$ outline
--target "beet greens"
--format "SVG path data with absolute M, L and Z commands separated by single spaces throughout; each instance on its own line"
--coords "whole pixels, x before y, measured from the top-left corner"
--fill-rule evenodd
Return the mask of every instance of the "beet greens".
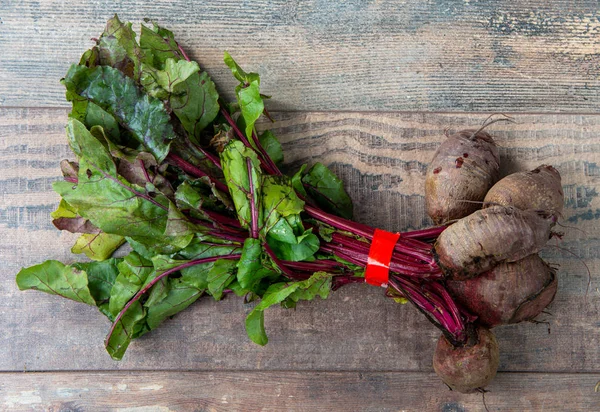
M 261 345 L 267 344 L 263 311 L 274 304 L 295 308 L 297 301 L 329 297 L 329 292 L 349 283 L 362 282 L 374 228 L 352 221 L 352 203 L 340 179 L 323 164 L 300 168 L 292 177 L 279 171 L 283 156 L 281 145 L 270 131 L 258 132 L 255 123 L 266 112 L 258 74 L 245 72 L 227 52 L 223 60 L 239 83 L 235 89 L 236 103 L 223 103 L 211 78 L 180 49 L 171 32 L 158 26 L 143 27 L 138 42 L 130 24 L 113 17 L 93 48 L 85 52 L 78 64 L 71 66 L 62 82 L 72 107 L 66 130 L 68 142 L 77 160 L 61 162 L 64 179 L 53 186 L 63 199 L 53 216 L 56 228 L 82 234 L 72 250 L 93 260 L 67 265 L 53 260 L 21 270 L 17 276 L 18 288 L 40 290 L 97 307 L 112 323 L 105 345 L 112 358 L 121 359 L 132 339 L 140 337 L 205 294 L 219 300 L 232 292 L 248 301 L 261 300 L 247 316 L 246 327 L 250 339 Z M 443 275 L 434 258 L 431 244 L 446 227 L 403 233 L 395 247 L 387 295 L 412 302 L 454 343 L 466 341 L 465 322 L 472 319 L 459 310 L 441 283 Z M 129 252 L 119 259 L 110 256 L 126 242 Z

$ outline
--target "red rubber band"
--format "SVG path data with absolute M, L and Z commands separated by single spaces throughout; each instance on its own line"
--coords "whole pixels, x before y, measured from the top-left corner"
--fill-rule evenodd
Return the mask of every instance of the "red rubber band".
M 365 274 L 365 282 L 371 285 L 387 287 L 389 276 L 389 267 L 395 245 L 400 237 L 400 233 L 393 233 L 378 229 L 375 229 L 370 248 L 368 258 Z

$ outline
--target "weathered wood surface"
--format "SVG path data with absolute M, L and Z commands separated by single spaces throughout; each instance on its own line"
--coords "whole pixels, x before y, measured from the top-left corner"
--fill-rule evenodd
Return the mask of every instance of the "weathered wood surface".
M 275 95 L 270 107 L 281 110 L 368 110 L 597 112 L 600 101 L 600 41 L 600 15 L 597 0 L 459 1 L 329 1 L 267 0 L 240 2 L 236 0 L 159 0 L 147 1 L 4 0 L 0 5 L 0 104 L 6 106 L 66 106 L 58 80 L 100 33 L 106 20 L 116 12 L 124 19 L 139 23 L 145 18 L 155 19 L 175 32 L 183 45 L 206 68 L 229 97 L 234 84 L 222 61 L 223 50 L 229 50 L 244 67 L 259 71 L 263 77 L 263 92 Z
M 58 160 L 70 156 L 64 137 L 65 109 L 0 109 L 0 190 L 3 199 L 0 208 L 0 256 L 5 274 L 0 281 L 0 323 L 3 329 L 0 339 L 0 371 L 92 370 L 220 370 L 431 371 L 431 355 L 439 332 L 411 307 L 398 305 L 382 296 L 381 290 L 361 284 L 340 289 L 328 300 L 300 304 L 296 311 L 277 308 L 267 311 L 266 324 L 271 342 L 262 349 L 246 339 L 243 321 L 249 309 L 236 297 L 219 302 L 203 299 L 139 341 L 134 341 L 122 363 L 112 361 L 103 349 L 103 338 L 110 324 L 93 308 L 37 292 L 18 292 L 13 278 L 19 268 L 51 258 L 67 261 L 78 259 L 68 252 L 76 236 L 57 231 L 51 226 L 49 213 L 55 208 L 58 198 L 51 190 L 51 182 L 59 178 Z M 545 325 L 526 324 L 497 330 L 502 350 L 500 370 L 505 371 L 552 372 L 600 372 L 599 254 L 600 184 L 600 115 L 516 115 L 516 124 L 495 124 L 489 127 L 500 143 L 505 172 L 532 168 L 541 163 L 552 163 L 561 171 L 567 200 L 564 241 L 557 243 L 581 258 L 550 246 L 543 252 L 548 261 L 559 266 L 559 294 L 551 309 L 551 335 Z M 356 206 L 356 219 L 391 230 L 405 230 L 431 224 L 424 215 L 422 190 L 426 165 L 447 128 L 454 129 L 480 124 L 487 115 L 445 114 L 339 113 L 275 113 L 274 132 L 281 138 L 290 168 L 320 160 L 332 166 L 345 180 Z M 588 277 L 584 262 L 592 272 L 591 287 L 586 298 Z
M 486 411 L 481 394 L 465 395 L 449 391 L 433 374 L 406 372 L 306 372 L 283 371 L 277 372 L 185 372 L 41 373 L 5 373 L 0 375 L 0 409 L 10 411 L 46 410 L 51 411 L 199 411 L 308 411 L 438 411 L 445 412 Z M 599 377 L 587 374 L 518 374 L 504 373 L 498 375 L 485 395 L 485 403 L 490 411 L 600 411 L 600 394 L 593 391 Z M 523 392 L 522 387 L 527 387 L 529 391 Z

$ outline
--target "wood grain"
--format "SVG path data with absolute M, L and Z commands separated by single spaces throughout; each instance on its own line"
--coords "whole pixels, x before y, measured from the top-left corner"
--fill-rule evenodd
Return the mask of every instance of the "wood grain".
M 63 373 L 7 373 L 0 375 L 0 402 L 3 410 L 85 411 L 91 410 L 114 411 L 249 411 L 435 411 L 448 412 L 485 411 L 481 394 L 464 395 L 450 391 L 432 374 L 405 372 L 304 372 L 283 371 L 279 372 L 185 372 L 167 373 L 163 372 Z M 592 411 L 600 409 L 600 394 L 593 391 L 599 377 L 587 374 L 504 374 L 498 375 L 485 395 L 485 403 L 490 411 L 565 411 Z
M 84 2 L 73 0 L 8 0 L 0 3 L 0 104 L 6 106 L 66 106 L 59 81 L 69 67 L 102 31 L 105 21 L 115 13 L 137 25 L 145 18 L 155 19 L 175 32 L 183 45 L 212 75 L 228 98 L 232 98 L 233 80 L 222 62 L 223 51 L 228 50 L 246 68 L 262 74 L 264 93 L 275 95 L 270 105 L 276 110 L 313 110 L 496 111 L 597 112 L 600 101 L 600 41 L 600 16 L 597 1 L 540 0 L 479 2 L 473 1 L 349 1 L 345 2 L 270 0 L 240 2 L 235 0 L 203 1 L 180 0 L 126 1 L 98 0 Z
M 0 281 L 0 323 L 4 329 L 0 339 L 0 371 L 145 369 L 170 370 L 282 370 L 431 371 L 431 356 L 438 333 L 413 307 L 398 305 L 382 296 L 381 290 L 360 284 L 338 290 L 329 300 L 299 304 L 296 311 L 277 308 L 267 311 L 266 325 L 271 341 L 264 349 L 246 339 L 243 320 L 250 308 L 234 297 L 218 303 L 205 298 L 132 345 L 123 362 L 112 362 L 101 344 L 110 324 L 96 309 L 35 291 L 18 292 L 13 278 L 19 268 L 49 259 L 79 260 L 68 252 L 76 236 L 53 229 L 49 215 L 59 200 L 49 186 L 59 175 L 58 160 L 70 156 L 64 137 L 66 109 L 0 109 L 0 258 L 5 272 Z M 600 169 L 597 162 L 600 150 L 600 115 L 517 115 L 515 124 L 496 123 L 489 128 L 499 141 L 505 172 L 532 168 L 540 163 L 552 163 L 561 171 L 567 200 L 565 236 L 558 249 L 550 246 L 543 252 L 547 260 L 559 267 L 559 292 L 549 317 L 551 335 L 545 325 L 525 324 L 496 330 L 502 349 L 500 370 L 538 372 L 592 372 L 600 370 L 599 334 L 600 300 L 598 289 L 600 266 L 599 211 Z M 406 230 L 431 224 L 424 214 L 422 191 L 426 164 L 443 137 L 443 130 L 479 125 L 487 115 L 384 113 L 273 113 L 277 120 L 272 129 L 281 138 L 290 171 L 305 162 L 321 161 L 329 165 L 344 179 L 355 203 L 357 220 L 391 230 Z M 588 277 L 585 264 L 592 273 L 591 286 L 587 295 Z

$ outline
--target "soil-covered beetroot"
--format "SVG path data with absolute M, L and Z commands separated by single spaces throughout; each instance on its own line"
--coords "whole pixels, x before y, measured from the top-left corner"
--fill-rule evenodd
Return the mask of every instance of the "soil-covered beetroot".
M 499 176 L 499 159 L 498 150 L 492 137 L 484 131 L 464 130 L 450 136 L 437 150 L 427 170 L 425 191 L 427 212 L 436 224 L 439 224 L 464 217 L 481 208 L 481 204 L 487 192 L 497 180 Z
M 479 210 L 455 223 L 442 232 L 435 244 L 435 251 L 436 261 L 449 278 L 456 280 L 471 278 L 491 269 L 502 261 L 514 262 L 539 251 L 548 242 L 555 217 L 544 215 L 532 210 L 524 211 L 511 207 L 493 206 L 485 209 Z
M 554 269 L 550 268 L 536 253 L 515 262 L 504 262 L 490 270 L 472 279 L 461 281 L 448 281 L 447 286 L 457 303 L 477 316 L 481 324 L 491 328 L 499 325 L 516 323 L 533 319 L 543 311 L 553 300 L 557 289 L 557 281 Z
M 547 165 L 542 165 L 531 171 L 514 173 L 505 177 L 495 184 L 489 191 L 485 197 L 484 201 L 486 205 L 495 205 L 512 206 L 524 210 L 530 209 L 547 211 L 559 215 L 562 213 L 564 202 L 564 196 L 561 184 L 561 178 L 560 174 L 554 167 Z
M 452 389 L 462 393 L 471 393 L 489 384 L 496 374 L 499 362 L 499 349 L 497 341 L 494 335 L 488 328 L 478 327 L 474 332 L 472 338 L 463 346 L 456 347 L 443 335 L 439 338 L 433 358 L 433 367 L 438 376 Z

